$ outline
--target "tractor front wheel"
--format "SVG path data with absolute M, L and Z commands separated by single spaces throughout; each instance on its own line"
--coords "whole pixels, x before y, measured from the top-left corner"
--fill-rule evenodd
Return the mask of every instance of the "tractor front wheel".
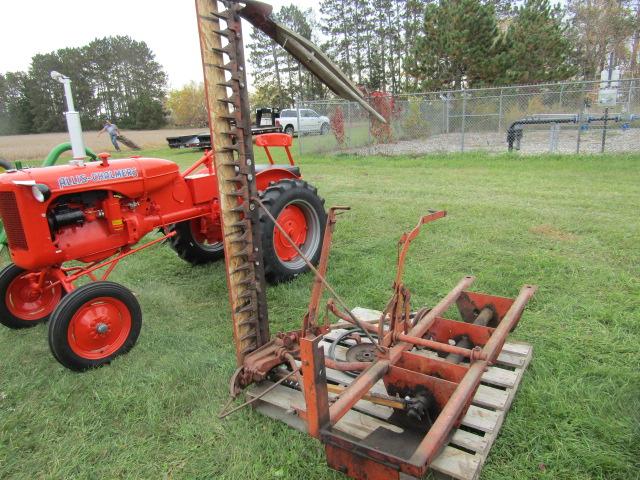
M 38 273 L 29 272 L 11 263 L 0 272 L 0 293 L 4 301 L 0 301 L 0 323 L 12 329 L 28 328 L 47 320 L 64 294 L 64 290 L 60 284 L 51 286 L 56 282 L 56 278 L 49 274 L 45 275 L 43 285 L 38 284 Z
M 193 265 L 197 265 L 216 261 L 224 257 L 224 250 L 222 241 L 216 241 L 210 242 L 205 234 L 201 232 L 201 218 L 194 219 L 178 223 L 172 226 L 171 230 L 177 233 L 169 241 L 170 246 L 177 253 L 179 257 Z
M 326 218 L 323 199 L 317 195 L 317 189 L 306 182 L 298 179 L 284 179 L 269 187 L 261 194 L 262 201 L 299 250 L 315 265 L 320 257 Z M 308 266 L 292 245 L 265 212 L 260 211 L 262 234 L 263 257 L 266 280 L 273 284 L 288 281 L 309 270 Z
M 133 293 L 121 285 L 107 281 L 97 281 L 82 286 L 68 294 L 59 304 L 51 316 L 48 337 L 50 349 L 56 359 L 65 367 L 78 372 L 108 364 L 114 358 L 129 351 L 136 343 L 142 324 L 142 315 L 140 306 Z

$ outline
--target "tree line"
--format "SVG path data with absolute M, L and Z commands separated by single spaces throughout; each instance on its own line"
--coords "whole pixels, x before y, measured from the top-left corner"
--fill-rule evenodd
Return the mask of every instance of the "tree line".
M 640 0 L 570 0 L 563 6 L 546 0 L 320 0 L 318 20 L 310 10 L 301 10 L 294 5 L 283 7 L 274 16 L 294 31 L 316 42 L 358 84 L 367 90 L 400 93 L 580 79 L 596 80 L 612 58 L 628 78 L 640 75 L 637 58 L 640 39 Z M 284 107 L 293 104 L 297 98 L 311 99 L 324 97 L 327 92 L 300 66 L 263 34 L 253 29 L 248 47 L 255 84 L 254 103 Z
M 52 132 L 66 130 L 66 125 L 63 113 L 66 109 L 62 86 L 49 76 L 52 69 L 71 77 L 75 105 L 81 116 L 83 128 L 99 128 L 105 119 L 112 119 L 122 128 L 151 129 L 164 125 L 166 114 L 164 107 L 165 90 L 167 78 L 161 66 L 146 43 L 134 40 L 127 36 L 116 36 L 97 39 L 80 48 L 66 48 L 32 57 L 29 70 L 25 72 L 10 72 L 0 75 L 0 134 Z
M 402 93 L 580 79 L 595 80 L 610 62 L 620 67 L 627 78 L 640 77 L 638 58 L 640 43 L 640 0 L 568 0 L 562 7 L 545 0 L 319 0 L 319 16 L 291 4 L 274 13 L 275 19 L 317 44 L 364 90 Z M 0 134 L 65 131 L 63 89 L 49 76 L 52 69 L 71 76 L 76 104 L 85 128 L 98 128 L 106 118 L 116 121 L 120 127 L 141 129 L 162 127 L 170 114 L 173 124 L 187 126 L 205 126 L 207 117 L 203 86 L 195 82 L 166 94 L 166 75 L 148 46 L 127 36 L 99 38 L 82 47 L 62 49 L 33 57 L 28 71 L 0 74 Z M 264 34 L 252 28 L 247 39 L 247 56 L 253 74 L 254 90 L 250 100 L 253 106 L 289 107 L 298 99 L 317 99 L 326 97 L 329 92 L 315 77 Z

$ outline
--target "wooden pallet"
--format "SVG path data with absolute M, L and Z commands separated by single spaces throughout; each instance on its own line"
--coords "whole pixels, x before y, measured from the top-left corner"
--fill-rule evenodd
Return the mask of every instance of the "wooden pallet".
M 478 478 L 483 465 L 500 430 L 533 354 L 532 346 L 523 342 L 509 341 L 504 346 L 494 366 L 489 367 L 459 428 L 453 431 L 449 443 L 430 466 L 432 476 L 439 479 L 473 480 Z M 305 410 L 304 393 L 281 384 L 254 403 L 255 408 L 262 413 L 301 431 L 306 431 L 306 423 L 295 414 L 296 409 Z M 362 439 L 381 428 L 401 433 L 402 429 L 385 421 L 392 413 L 392 409 L 361 400 L 335 425 L 336 429 Z M 327 379 L 345 385 L 350 384 L 354 379 L 341 371 L 327 369 Z M 358 308 L 353 310 L 361 320 L 372 321 L 379 319 L 380 312 Z M 251 397 L 257 397 L 270 386 L 272 382 L 263 382 L 248 389 L 247 394 Z M 341 330 L 333 330 L 322 343 L 326 351 L 331 343 L 330 339 L 338 335 Z M 387 393 L 381 381 L 372 387 L 371 392 Z M 336 350 L 339 360 L 347 348 L 338 346 Z M 430 356 L 435 354 L 424 350 L 413 350 L 414 353 Z M 401 478 L 409 480 L 414 477 L 402 476 Z

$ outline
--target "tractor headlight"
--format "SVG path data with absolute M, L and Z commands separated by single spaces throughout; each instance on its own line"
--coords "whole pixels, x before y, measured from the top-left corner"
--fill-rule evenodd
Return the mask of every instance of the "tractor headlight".
M 51 192 L 48 186 L 44 184 L 36 184 L 32 186 L 32 193 L 34 197 L 38 202 L 42 203 L 49 199 L 51 195 Z

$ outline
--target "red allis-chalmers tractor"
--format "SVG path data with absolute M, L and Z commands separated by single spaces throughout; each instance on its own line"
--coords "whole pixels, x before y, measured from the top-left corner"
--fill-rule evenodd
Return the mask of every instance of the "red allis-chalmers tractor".
M 208 152 L 182 174 L 174 162 L 162 159 L 133 157 L 109 161 L 109 154 L 101 154 L 99 160 L 85 163 L 72 161 L 68 165 L 9 171 L 0 177 L 0 213 L 7 233 L 12 263 L 0 272 L 0 322 L 10 328 L 30 327 L 49 319 L 49 344 L 55 359 L 70 369 L 81 370 L 102 365 L 133 347 L 140 332 L 142 319 L 139 303 L 129 290 L 106 279 L 122 258 L 164 240 L 187 262 L 197 265 L 224 257 L 220 219 L 219 195 L 212 153 Z M 291 138 L 282 133 L 256 137 L 256 144 L 266 147 L 271 165 L 256 166 L 256 185 L 263 203 L 305 255 L 318 261 L 326 218 L 322 200 L 314 187 L 304 181 L 289 152 Z M 266 279 L 272 283 L 287 281 L 307 269 L 305 263 L 269 217 L 261 217 L 263 255 Z M 268 146 L 285 146 L 290 165 L 274 165 Z M 159 228 L 163 236 L 133 248 L 144 236 Z M 80 287 L 75 282 L 87 278 L 92 280 Z

